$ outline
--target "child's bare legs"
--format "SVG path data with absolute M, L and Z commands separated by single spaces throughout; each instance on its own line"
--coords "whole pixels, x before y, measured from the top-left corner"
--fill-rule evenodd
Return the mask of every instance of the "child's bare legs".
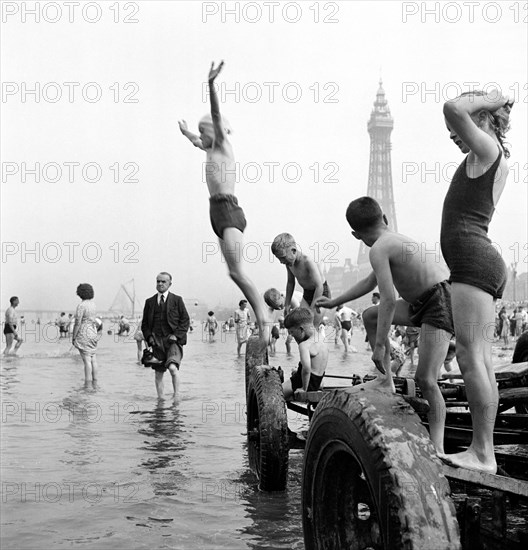
M 366 383 L 370 386 L 380 386 L 395 392 L 395 387 L 392 378 L 390 355 L 390 342 L 388 337 L 385 343 L 385 354 L 383 362 L 385 373 L 377 379 Z M 374 350 L 376 339 L 378 311 L 378 307 L 370 307 L 363 312 L 362 317 L 368 340 L 372 350 Z M 397 300 L 392 323 L 394 325 L 411 325 L 408 312 L 409 304 L 403 300 Z
M 348 347 L 348 331 L 344 328 L 342 328 L 341 331 L 341 339 L 344 345 L 345 351 L 345 353 L 347 353 L 349 348 Z
M 290 380 L 289 378 L 284 381 L 282 385 L 283 389 L 284 397 L 286 401 L 290 401 L 293 397 L 293 393 L 294 394 L 291 382 L 291 378 Z
M 226 228 L 223 233 L 223 239 L 219 240 L 223 255 L 227 263 L 230 276 L 240 289 L 249 302 L 253 309 L 257 318 L 257 322 L 259 329 L 259 338 L 267 343 L 269 342 L 271 326 L 271 319 L 266 310 L 265 303 L 251 279 L 243 272 L 242 252 L 243 248 L 243 233 L 239 230 L 235 228 Z
M 143 346 L 143 340 L 137 340 L 137 358 L 139 363 L 141 363 Z
M 440 370 L 446 356 L 451 335 L 445 331 L 422 323 L 421 330 L 421 336 L 419 342 L 419 356 L 415 379 L 421 390 L 424 398 L 428 401 L 429 405 L 428 417 L 430 436 L 438 454 L 444 454 L 444 433 L 446 409 L 444 399 L 441 393 L 437 382 Z
M 287 355 L 290 356 L 291 354 L 291 342 L 293 339 L 293 338 L 289 333 L 286 338 L 285 345 L 286 345 Z
M 444 455 L 447 462 L 455 466 L 495 473 L 497 468 L 493 445 L 493 431 L 498 405 L 498 392 L 491 360 L 491 338 L 487 338 L 487 328 L 493 325 L 495 308 L 492 296 L 475 287 L 461 283 L 452 283 L 452 302 L 454 322 L 457 341 L 456 354 L 464 381 L 472 419 L 473 435 L 471 444 L 467 450 L 456 454 Z
M 98 365 L 95 353 L 94 355 L 91 356 L 92 372 L 92 381 L 95 382 L 97 381 L 97 377 Z
M 91 356 L 81 351 L 81 357 L 83 361 L 84 366 L 85 382 L 87 383 L 92 381 L 96 381 L 97 377 L 97 365 L 96 356 L 94 355 Z

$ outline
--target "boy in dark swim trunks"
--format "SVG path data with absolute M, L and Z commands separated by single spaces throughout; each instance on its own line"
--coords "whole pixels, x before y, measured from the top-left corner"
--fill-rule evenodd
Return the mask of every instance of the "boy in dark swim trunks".
M 434 256 L 420 254 L 421 247 L 416 241 L 389 229 L 386 218 L 377 202 L 372 197 L 363 197 L 350 203 L 345 215 L 355 237 L 371 248 L 369 256 L 373 271 L 366 277 L 340 296 L 332 300 L 320 297 L 316 302 L 316 306 L 330 308 L 358 298 L 370 292 L 378 285 L 381 300 L 378 306 L 366 309 L 363 313 L 363 320 L 373 352 L 372 359 L 379 371 L 386 376 L 368 383 L 394 391 L 394 384 L 391 376 L 389 334 L 391 324 L 421 327 L 418 364 L 415 378 L 430 406 L 428 417 L 432 442 L 439 453 L 443 453 L 443 438 L 445 419 L 445 403 L 437 383 L 438 376 L 447 353 L 451 337 L 454 333 L 450 297 L 449 273 L 446 268 L 435 260 Z M 395 288 L 402 298 L 396 299 Z
M 285 317 L 285 326 L 298 344 L 300 355 L 300 361 L 297 371 L 293 374 L 289 380 L 284 380 L 283 387 L 284 396 L 286 400 L 292 400 L 298 390 L 307 391 L 315 391 L 319 389 L 325 372 L 328 360 L 328 350 L 326 344 L 322 341 L 316 341 L 316 332 L 313 321 L 314 317 L 311 310 L 302 307 L 294 310 Z
M 285 313 L 289 314 L 291 299 L 294 291 L 296 279 L 301 286 L 304 292 L 300 307 L 311 309 L 314 313 L 314 325 L 318 327 L 324 315 L 315 307 L 314 303 L 320 296 L 331 297 L 330 290 L 324 276 L 321 266 L 306 255 L 301 253 L 292 235 L 288 233 L 281 233 L 274 240 L 271 248 L 273 253 L 281 263 L 286 266 L 287 274 L 287 283 L 285 303 Z
M 208 76 L 211 109 L 211 113 L 203 117 L 199 124 L 199 136 L 189 132 L 185 120 L 179 121 L 180 130 L 195 146 L 206 152 L 205 174 L 210 196 L 210 218 L 213 229 L 219 240 L 222 252 L 227 264 L 230 276 L 241 290 L 250 303 L 256 315 L 261 338 L 267 341 L 269 337 L 269 325 L 263 301 L 254 284 L 244 272 L 241 254 L 244 245 L 242 236 L 246 226 L 246 219 L 234 194 L 236 174 L 236 165 L 232 147 L 228 137 L 231 132 L 230 124 L 220 114 L 218 98 L 214 85 L 214 81 L 223 67 L 223 60 L 216 69 L 213 62 Z

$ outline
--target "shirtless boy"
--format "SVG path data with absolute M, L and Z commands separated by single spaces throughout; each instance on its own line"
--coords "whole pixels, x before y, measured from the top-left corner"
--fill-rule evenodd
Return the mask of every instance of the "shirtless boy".
M 381 298 L 378 307 L 369 308 L 362 314 L 370 344 L 373 350 L 372 360 L 384 377 L 368 384 L 395 391 L 390 366 L 390 347 L 388 337 L 391 324 L 421 326 L 421 336 L 419 346 L 419 359 L 415 378 L 430 406 L 428 415 L 431 438 L 439 454 L 443 454 L 443 438 L 445 419 L 445 404 L 437 383 L 438 376 L 448 350 L 450 338 L 454 334 L 450 295 L 449 274 L 446 268 L 427 255 L 416 254 L 420 249 L 419 243 L 401 234 L 391 231 L 378 203 L 370 197 L 362 197 L 350 203 L 346 213 L 347 220 L 352 229 L 352 234 L 370 248 L 369 258 L 374 271 L 336 299 L 318 298 L 316 306 L 330 308 L 363 296 L 378 286 Z M 395 287 L 402 299 L 396 299 Z
M 240 250 L 243 250 L 243 235 L 246 225 L 246 219 L 234 193 L 236 174 L 236 166 L 232 146 L 228 138 L 231 129 L 226 119 L 221 116 L 217 94 L 213 84 L 224 64 L 222 60 L 216 69 L 212 62 L 208 78 L 210 95 L 211 113 L 204 116 L 199 123 L 199 136 L 188 131 L 186 120 L 178 121 L 182 134 L 188 138 L 193 145 L 206 152 L 205 174 L 210 196 L 210 218 L 213 229 L 218 238 L 223 255 L 227 263 L 230 276 L 249 301 L 256 315 L 261 339 L 269 339 L 269 326 L 263 301 L 251 279 L 244 272 Z
M 296 392 L 300 390 L 305 391 L 315 391 L 319 389 L 325 372 L 328 360 L 328 350 L 326 345 L 321 341 L 316 341 L 316 332 L 313 321 L 314 317 L 311 310 L 302 307 L 294 310 L 285 317 L 285 326 L 299 345 L 300 361 L 297 371 L 292 375 L 290 379 L 284 381 L 283 386 L 284 396 L 286 400 L 292 400 L 295 396 Z
M 269 288 L 264 294 L 264 300 L 268 308 L 269 316 L 272 317 L 275 311 L 281 311 L 284 307 L 284 297 L 276 288 Z M 271 335 L 269 345 L 269 352 L 270 356 L 275 356 L 276 352 L 276 343 L 280 336 L 279 327 L 273 323 L 271 330 Z
M 320 296 L 331 297 L 330 290 L 325 280 L 321 266 L 306 255 L 300 252 L 292 235 L 288 233 L 280 233 L 274 240 L 271 248 L 273 253 L 281 263 L 286 266 L 287 276 L 287 282 L 285 302 L 285 313 L 288 314 L 296 280 L 304 290 L 303 296 L 300 307 L 314 310 L 314 325 L 318 327 L 323 316 L 319 310 L 315 308 L 315 302 Z

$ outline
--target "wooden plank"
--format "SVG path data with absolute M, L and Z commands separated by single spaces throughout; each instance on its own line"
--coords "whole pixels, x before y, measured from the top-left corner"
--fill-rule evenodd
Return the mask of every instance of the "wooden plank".
M 528 482 L 521 480 L 462 468 L 455 468 L 442 463 L 442 469 L 443 473 L 447 478 L 472 484 L 490 489 L 499 490 L 503 492 L 528 498 Z
M 520 363 L 505 363 L 494 367 L 495 377 L 496 375 L 497 380 L 505 380 L 505 379 L 521 377 L 528 374 L 528 362 L 522 362 Z M 447 373 L 439 377 L 443 380 L 456 379 L 462 379 L 463 377 L 461 373 Z

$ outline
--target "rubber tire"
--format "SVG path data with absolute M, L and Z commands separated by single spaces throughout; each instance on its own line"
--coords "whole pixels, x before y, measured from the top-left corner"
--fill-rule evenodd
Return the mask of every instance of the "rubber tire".
M 417 550 L 460 549 L 459 530 L 454 506 L 449 496 L 449 488 L 429 437 L 419 418 L 401 396 L 372 389 L 357 388 L 330 391 L 317 406 L 310 428 L 306 445 L 303 470 L 302 505 L 305 550 L 350 549 L 390 550 L 399 549 Z
M 259 488 L 264 491 L 281 491 L 286 488 L 288 468 L 288 429 L 286 405 L 281 384 L 277 370 L 267 366 L 258 366 L 253 368 L 250 376 L 248 389 L 247 408 L 248 452 L 250 466 L 259 479 Z
M 269 365 L 267 345 L 263 351 L 261 342 L 258 336 L 250 336 L 246 344 L 245 365 L 245 377 L 246 397 L 248 394 L 248 388 L 251 371 L 255 366 L 262 365 Z
M 528 361 L 528 331 L 524 331 L 521 335 L 518 340 L 515 347 L 512 360 L 512 363 L 518 363 Z M 520 403 L 515 405 L 515 412 L 518 414 L 528 414 L 528 405 L 524 403 Z

